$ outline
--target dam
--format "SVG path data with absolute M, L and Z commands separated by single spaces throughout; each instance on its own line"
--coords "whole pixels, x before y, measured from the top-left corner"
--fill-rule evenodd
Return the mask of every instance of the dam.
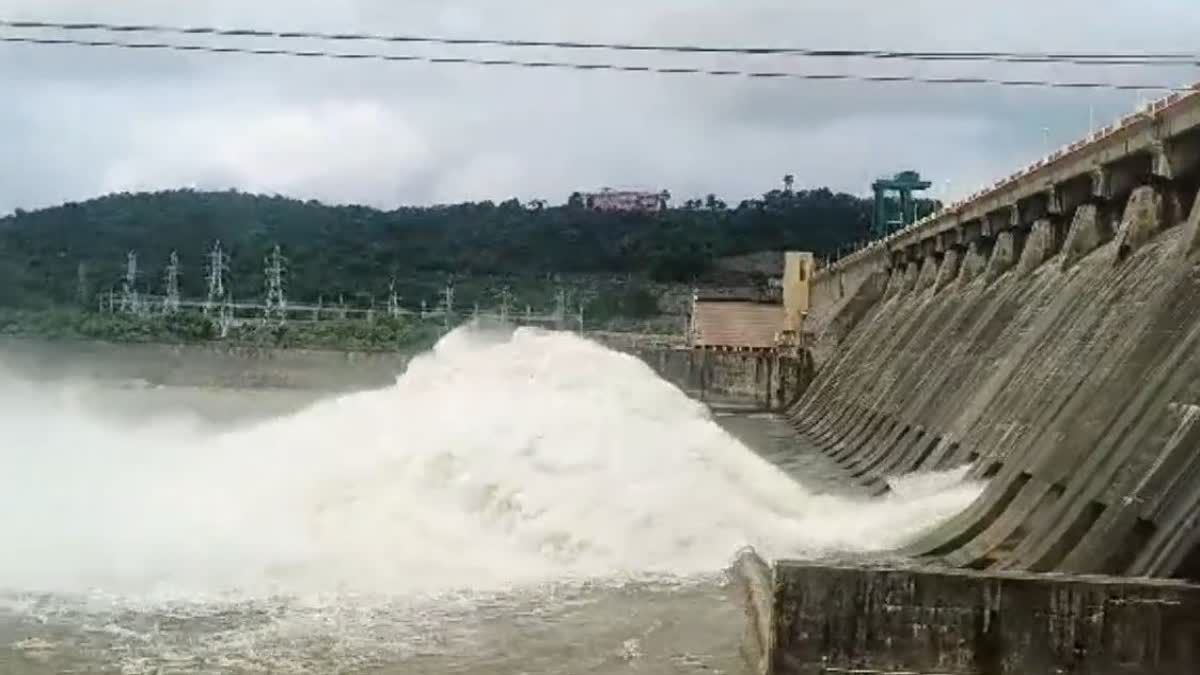
M 71 349 L 0 341 L 0 421 L 6 429 L 0 515 L 0 671 L 34 675 L 62 672 L 664 672 L 893 675 L 1193 675 L 1200 660 L 1200 456 L 1199 171 L 1200 99 L 1182 95 L 1167 99 L 914 226 L 818 270 L 811 256 L 789 255 L 776 345 L 728 349 L 623 344 L 632 359 L 577 336 L 519 329 L 505 336 L 454 330 L 428 354 L 221 353 L 215 349 L 88 344 Z M 753 453 L 733 437 L 760 427 L 750 414 L 718 428 L 710 411 L 684 393 L 718 408 L 728 403 L 771 411 L 770 446 Z M 916 472 L 944 482 L 915 491 L 895 478 Z M 753 544 L 729 569 L 734 604 L 721 574 L 734 550 Z
M 1200 94 L 1175 93 L 884 239 L 817 270 L 806 285 L 799 339 L 816 369 L 804 392 L 783 413 L 803 438 L 842 468 L 846 480 L 883 495 L 890 476 L 962 466 L 987 486 L 970 507 L 900 550 L 911 563 L 877 568 L 747 560 L 739 566 L 751 617 L 746 653 L 758 673 L 1194 673 L 1200 665 L 1200 589 L 1187 583 L 1200 581 L 1200 122 Z

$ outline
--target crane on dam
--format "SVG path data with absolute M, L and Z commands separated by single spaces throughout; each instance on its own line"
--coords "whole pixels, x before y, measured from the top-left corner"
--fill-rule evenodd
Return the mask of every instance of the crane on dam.
M 913 199 L 914 193 L 930 188 L 932 183 L 922 178 L 919 172 L 912 170 L 904 170 L 889 178 L 878 179 L 872 185 L 874 197 L 873 235 L 878 239 L 917 221 L 917 203 Z M 891 191 L 899 196 L 898 220 L 889 217 L 889 208 L 888 195 Z

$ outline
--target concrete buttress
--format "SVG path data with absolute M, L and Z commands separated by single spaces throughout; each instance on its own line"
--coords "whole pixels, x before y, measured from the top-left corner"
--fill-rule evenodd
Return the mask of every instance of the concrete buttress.
M 750 644 L 766 650 L 755 672 L 820 673 L 1179 675 L 1200 673 L 1200 587 L 1200 530 L 1200 93 L 1176 93 L 835 264 L 817 283 L 871 272 L 890 275 L 887 292 L 855 305 L 852 329 L 840 331 L 836 347 L 814 353 L 815 378 L 788 414 L 793 425 L 843 469 L 847 478 L 880 495 L 894 475 L 962 467 L 982 491 L 972 504 L 895 552 L 913 567 L 836 566 L 781 562 L 754 578 L 773 587 L 770 620 Z M 833 311 L 820 314 L 822 327 L 837 320 Z

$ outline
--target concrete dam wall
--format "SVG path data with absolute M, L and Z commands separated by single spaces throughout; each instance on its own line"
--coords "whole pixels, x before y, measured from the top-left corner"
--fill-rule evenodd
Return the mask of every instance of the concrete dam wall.
M 872 568 L 781 562 L 771 571 L 752 556 L 742 556 L 730 577 L 749 610 L 741 651 L 753 672 L 835 675 L 1057 675 L 1065 673 L 1096 675 L 1193 675 L 1200 660 L 1200 587 L 1170 580 L 1134 581 L 1119 578 L 941 569 Z
M 805 398 L 792 411 L 793 420 L 857 479 L 884 491 L 884 477 L 910 471 L 973 464 L 972 475 L 990 480 L 986 493 L 973 507 L 908 551 L 974 569 L 1009 569 L 1200 578 L 1200 276 L 1195 269 L 1200 211 L 1189 198 L 1190 218 L 1175 220 L 1159 187 L 1140 186 L 1121 204 L 1079 206 L 1062 241 L 1051 228 L 1024 237 L 1002 232 L 988 250 L 930 256 L 892 271 L 883 293 L 825 363 Z
M 810 382 L 812 375 L 812 362 L 804 355 L 784 355 L 758 351 L 722 351 L 691 348 L 679 345 L 643 344 L 631 339 L 619 339 L 612 336 L 595 335 L 590 337 L 610 348 L 642 360 L 661 377 L 694 398 L 715 405 L 728 405 L 769 410 L 778 410 L 796 401 Z
M 859 480 L 883 492 L 886 476 L 971 463 L 973 477 L 989 479 L 987 491 L 972 508 L 907 551 L 969 568 L 1200 578 L 1200 271 L 1200 215 L 1197 134 L 1200 106 L 1195 94 L 1118 132 L 1120 153 L 1110 155 L 1106 139 L 1095 142 L 1093 163 L 1067 158 L 1045 168 L 1047 182 L 1017 181 L 837 264 L 815 280 L 815 287 L 838 285 L 840 293 L 814 294 L 814 335 L 819 372 L 802 401 L 790 411 L 795 423 Z
M 969 465 L 969 477 L 986 480 L 987 488 L 971 507 L 906 547 L 911 569 L 836 568 L 781 560 L 769 567 L 743 561 L 738 568 L 753 620 L 745 652 L 756 673 L 1196 673 L 1200 630 L 1200 581 L 1200 149 L 1200 93 L 1171 96 L 815 274 L 804 335 L 816 365 L 815 379 L 787 415 L 796 428 L 845 470 L 847 476 L 882 495 L 891 475 Z

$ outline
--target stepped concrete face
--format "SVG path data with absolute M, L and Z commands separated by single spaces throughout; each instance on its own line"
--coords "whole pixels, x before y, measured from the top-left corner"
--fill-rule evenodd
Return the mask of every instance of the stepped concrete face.
M 954 577 L 953 601 L 976 607 L 989 602 L 981 578 L 1016 573 L 1036 586 L 1038 573 L 1200 579 L 1200 198 L 1200 94 L 1172 97 L 913 227 L 818 271 L 813 285 L 827 284 L 830 277 L 862 278 L 867 270 L 890 278 L 886 292 L 862 299 L 847 330 L 827 331 L 847 305 L 814 307 L 808 332 L 829 337 L 812 353 L 817 374 L 803 397 L 787 412 L 794 426 L 861 483 L 882 494 L 891 475 L 969 465 L 969 477 L 987 483 L 975 504 L 901 551 L 917 561 L 982 574 Z M 1081 669 L 1053 670 L 1020 643 L 1001 643 L 1008 665 L 999 670 L 929 662 L 907 635 L 906 603 L 924 603 L 908 581 L 880 596 L 857 594 L 873 573 L 862 570 L 855 590 L 832 600 L 806 576 L 793 587 L 776 587 L 776 617 L 816 628 L 817 615 L 855 610 L 861 631 L 831 643 L 827 627 L 806 637 L 826 655 L 855 653 L 868 672 L 1159 673 L 1194 672 L 1149 665 L 1107 671 L 1098 660 Z M 1029 589 L 1029 608 L 1004 607 L 1005 613 L 1033 620 L 1052 598 Z M 1151 645 L 1153 625 L 1148 618 L 1121 624 L 1135 644 Z M 802 604 L 780 605 L 780 599 L 805 586 Z M 1101 589 L 1078 596 L 1108 608 Z M 902 599 L 900 614 L 888 615 L 886 598 Z M 1200 620 L 1200 609 L 1189 599 L 1186 621 Z M 892 642 L 863 642 L 862 630 Z M 1038 644 L 1040 627 L 1021 634 Z M 1050 579 L 1045 589 L 1076 583 Z M 1021 657 L 1036 666 L 1013 669 Z
M 940 265 L 940 261 L 931 255 L 922 262 L 918 276 L 916 287 L 920 290 L 926 289 L 934 285 L 937 279 Z
M 1184 227 L 1184 234 L 1180 243 L 1180 249 L 1184 256 L 1190 258 L 1195 262 L 1200 261 L 1200 200 L 1198 200 L 1192 206 L 1191 213 Z
M 971 477 L 989 480 L 987 491 L 973 507 L 915 545 L 907 552 L 973 568 L 1200 577 L 1200 417 L 1200 273 L 1175 251 L 1192 246 L 1185 224 L 1162 222 L 1154 190 L 1139 188 L 1121 224 L 1123 234 L 1067 265 L 1042 265 L 1036 274 L 1006 273 L 1018 255 L 1003 232 L 997 238 L 987 273 L 943 288 L 905 284 L 898 293 L 876 302 L 825 361 L 803 399 L 791 411 L 793 420 L 864 483 L 877 484 L 891 474 L 972 464 Z M 1076 226 L 1093 224 L 1092 209 L 1079 207 L 1089 213 L 1073 219 Z M 1047 253 L 1044 232 L 1041 252 L 1029 254 L 1027 267 Z
M 959 280 L 964 284 L 969 282 L 982 274 L 986 269 L 988 262 L 988 258 L 987 253 L 983 246 L 980 242 L 974 241 L 969 244 L 966 253 L 965 258 L 960 268 Z
M 952 248 L 945 253 L 935 283 L 936 290 L 941 290 L 955 282 L 959 274 L 959 270 L 961 263 L 962 251 L 958 248 Z
M 1018 265 L 1022 274 L 1030 274 L 1057 253 L 1059 244 L 1057 232 L 1053 221 L 1044 218 L 1036 221 L 1032 226 Z
M 803 398 L 790 410 L 793 422 L 862 482 L 883 492 L 889 475 L 971 464 L 971 477 L 989 482 L 984 495 L 970 508 L 905 552 L 972 569 L 1200 578 L 1200 270 L 1196 267 L 1200 228 L 1200 93 L 1171 99 L 1047 163 L 816 273 L 813 284 L 880 273 L 882 259 L 891 278 L 887 291 L 861 304 L 851 327 L 814 355 L 817 374 Z M 814 316 L 835 323 L 846 304 L 823 309 L 816 303 Z
M 1112 238 L 1112 230 L 1108 220 L 1108 214 L 1100 205 L 1092 204 L 1086 204 L 1080 206 L 1076 211 L 1069 230 L 1065 244 L 1066 253 L 1062 262 L 1063 267 L 1068 267 Z
M 997 237 L 987 269 L 988 280 L 993 280 L 1005 273 L 1017 263 L 1019 255 L 1017 233 L 1010 231 L 1002 231 Z
M 1165 223 L 1164 198 L 1161 192 L 1150 186 L 1143 186 L 1134 190 L 1129 199 L 1118 235 L 1118 252 L 1122 257 L 1151 240 Z

